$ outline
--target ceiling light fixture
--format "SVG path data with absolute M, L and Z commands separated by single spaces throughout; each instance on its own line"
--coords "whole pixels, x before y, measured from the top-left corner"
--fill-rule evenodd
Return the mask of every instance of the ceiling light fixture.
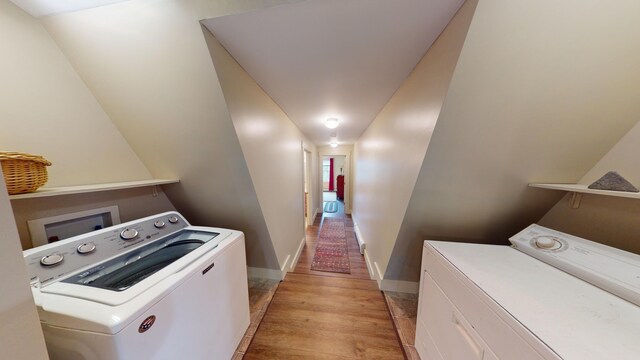
M 338 143 L 337 142 L 334 142 L 330 143 L 330 145 L 332 148 L 336 148 L 338 145 Z
M 327 118 L 325 122 L 325 126 L 328 128 L 332 129 L 337 127 L 339 124 L 339 122 L 337 118 Z

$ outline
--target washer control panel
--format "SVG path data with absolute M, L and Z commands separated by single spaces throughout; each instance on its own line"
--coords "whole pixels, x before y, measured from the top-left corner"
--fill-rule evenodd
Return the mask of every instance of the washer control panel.
M 628 301 L 640 306 L 640 256 L 632 253 L 547 228 L 536 224 L 533 224 L 510 238 L 512 246 L 516 249 L 603 289 Z
M 148 243 L 155 241 L 190 225 L 178 212 L 168 212 L 106 228 L 24 251 L 23 254 L 32 284 L 36 286 L 43 286 L 59 278 L 83 268 L 129 251 Z

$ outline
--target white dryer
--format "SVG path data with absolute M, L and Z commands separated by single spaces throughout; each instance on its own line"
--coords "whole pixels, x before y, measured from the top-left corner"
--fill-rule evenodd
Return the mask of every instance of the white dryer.
M 640 256 L 609 247 L 533 224 L 511 238 L 512 247 L 505 246 L 432 241 L 424 242 L 416 338 L 416 348 L 422 359 L 447 360 L 636 360 L 640 357 Z
M 49 354 L 52 360 L 109 360 L 150 359 L 157 360 L 190 359 L 231 359 L 249 324 L 249 310 L 244 238 L 243 232 L 218 228 L 191 226 L 178 212 L 168 212 L 107 228 L 25 251 L 24 255 Z

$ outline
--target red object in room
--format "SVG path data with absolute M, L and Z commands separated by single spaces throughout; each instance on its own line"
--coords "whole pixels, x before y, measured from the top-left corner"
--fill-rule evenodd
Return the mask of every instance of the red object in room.
M 329 160 L 329 179 L 328 190 L 330 191 L 334 191 L 334 160 L 335 159 L 331 158 Z
M 337 198 L 340 200 L 344 200 L 344 176 L 342 175 L 338 175 L 336 181 L 337 179 Z

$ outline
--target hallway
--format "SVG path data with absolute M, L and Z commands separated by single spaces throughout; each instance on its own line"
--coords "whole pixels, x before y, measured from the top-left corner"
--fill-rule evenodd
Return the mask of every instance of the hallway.
M 349 215 L 345 215 L 343 211 L 326 215 L 307 228 L 306 244 L 294 271 L 286 276 L 285 280 L 279 284 L 259 326 L 243 358 L 251 359 L 404 359 L 403 351 L 383 295 L 374 281 L 370 279 L 364 258 L 360 253 L 353 229 L 353 223 Z M 316 271 L 310 269 L 320 229 L 324 219 L 340 217 L 345 219 L 351 274 Z
M 350 215 L 345 215 L 343 203 L 338 201 L 339 209 L 337 213 L 325 213 L 310 226 L 306 229 L 306 244 L 303 249 L 293 273 L 308 274 L 331 277 L 344 277 L 370 280 L 370 278 L 364 258 L 360 253 L 353 226 L 353 222 Z M 322 223 L 325 218 L 343 218 L 345 222 L 345 226 L 350 264 L 351 274 L 338 273 L 318 271 L 311 270 L 311 262 L 312 262 L 318 237 Z

